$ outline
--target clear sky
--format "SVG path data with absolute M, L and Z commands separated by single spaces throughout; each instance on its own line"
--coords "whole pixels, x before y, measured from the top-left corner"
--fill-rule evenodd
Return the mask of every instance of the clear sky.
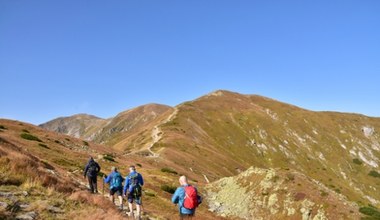
M 78 113 L 87 113 L 106 118 L 125 110 L 147 103 L 159 103 L 173 106 L 185 101 L 191 100 L 217 89 L 225 89 L 246 94 L 258 94 L 312 110 L 324 110 L 360 113 L 380 118 L 380 0 L 289 0 L 285 1 L 259 0 L 123 0 L 117 1 L 77 0 L 47 1 L 33 0 L 0 0 L 0 118 L 9 118 L 39 124 L 60 116 L 66 116 Z

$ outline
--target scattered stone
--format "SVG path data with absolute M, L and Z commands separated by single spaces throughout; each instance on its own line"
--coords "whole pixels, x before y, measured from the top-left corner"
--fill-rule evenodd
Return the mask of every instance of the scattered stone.
M 12 192 L 0 192 L 0 197 L 4 197 L 9 198 L 14 196 Z
M 16 196 L 21 196 L 21 195 L 25 196 L 25 197 L 29 195 L 27 191 L 21 191 L 17 192 L 0 192 L 0 197 L 4 197 L 9 198 Z
M 4 207 L 2 208 L 7 209 L 8 205 L 6 202 L 1 202 L 0 200 L 0 207 Z
M 48 211 L 54 213 L 59 214 L 60 213 L 64 213 L 64 210 L 61 209 L 57 207 L 53 206 L 48 206 L 47 209 Z
M 30 207 L 30 205 L 28 204 L 21 204 L 19 205 L 21 209 L 26 209 Z
M 367 138 L 373 135 L 374 131 L 375 131 L 373 127 L 369 127 L 363 126 L 362 129 L 362 131 Z
M 38 214 L 36 212 L 32 211 L 30 212 L 29 212 L 16 216 L 16 219 L 19 220 L 33 220 L 37 218 Z

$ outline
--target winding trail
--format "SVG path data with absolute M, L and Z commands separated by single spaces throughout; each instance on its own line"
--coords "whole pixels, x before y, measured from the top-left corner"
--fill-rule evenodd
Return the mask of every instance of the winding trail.
M 152 141 L 153 142 L 149 143 L 147 150 L 150 152 L 151 156 L 148 157 L 155 157 L 155 158 L 159 157 L 159 154 L 152 151 L 152 147 L 161 140 L 163 132 L 162 131 L 160 128 L 160 126 L 168 122 L 172 121 L 175 116 L 177 115 L 178 111 L 177 107 L 176 109 L 175 107 L 173 113 L 168 116 L 168 117 L 159 124 L 153 127 L 151 135 Z

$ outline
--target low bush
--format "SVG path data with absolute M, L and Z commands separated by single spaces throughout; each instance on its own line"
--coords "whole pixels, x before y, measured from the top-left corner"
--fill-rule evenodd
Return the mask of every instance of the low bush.
M 116 162 L 113 156 L 108 154 L 105 154 L 103 157 L 103 159 L 113 162 Z
M 7 130 L 7 128 L 5 126 L 1 125 L 0 126 L 0 130 Z
M 380 214 L 379 210 L 374 207 L 370 206 L 365 206 L 367 207 L 363 207 L 359 208 L 359 212 L 365 215 L 370 216 L 372 217 L 370 218 L 367 219 L 374 219 L 372 220 L 379 219 L 380 219 Z
M 159 188 L 162 188 L 160 189 L 171 194 L 174 194 L 175 190 L 176 192 L 176 187 L 167 185 L 163 185 Z
M 358 158 L 354 158 L 353 161 L 353 163 L 358 165 L 362 165 L 363 162 L 359 159 Z
M 83 141 L 83 143 L 85 146 L 89 146 L 89 143 L 87 141 Z
M 37 137 L 31 134 L 27 133 L 23 133 L 19 136 L 24 139 L 33 141 L 42 142 L 42 140 L 41 140 Z
M 100 171 L 97 175 L 97 176 L 102 177 L 106 177 L 106 174 Z
M 294 181 L 295 179 L 295 175 L 291 173 L 287 173 L 286 176 L 286 181 Z
M 328 193 L 322 190 L 320 193 L 321 196 L 324 197 L 330 195 Z
M 170 168 L 164 167 L 166 168 L 162 168 L 161 171 L 162 172 L 170 173 L 173 174 L 177 175 L 178 173 L 174 170 Z
M 42 147 L 46 149 L 51 149 L 45 144 L 40 143 L 38 144 L 41 148 Z
M 373 170 L 369 172 L 368 175 L 376 178 L 380 178 L 380 174 L 376 171 Z

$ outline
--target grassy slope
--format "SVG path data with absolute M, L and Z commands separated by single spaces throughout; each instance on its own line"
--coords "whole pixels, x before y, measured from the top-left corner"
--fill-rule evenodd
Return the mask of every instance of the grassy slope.
M 380 179 L 367 175 L 371 170 L 380 171 L 376 166 L 380 160 L 379 143 L 380 137 L 376 131 L 380 131 L 380 119 L 367 117 L 361 115 L 326 112 L 312 112 L 259 96 L 244 96 L 239 94 L 222 91 L 178 106 L 179 111 L 176 118 L 161 127 L 164 134 L 162 141 L 158 144 L 156 150 L 165 147 L 163 155 L 172 162 L 173 166 L 190 167 L 195 171 L 195 178 L 202 179 L 202 174 L 206 174 L 211 179 L 215 180 L 223 176 L 228 176 L 236 174 L 252 165 L 265 168 L 276 167 L 291 168 L 303 173 L 317 180 L 348 197 L 349 200 L 364 204 L 371 203 L 376 206 L 380 196 L 377 192 L 380 185 Z M 370 137 L 366 137 L 363 132 L 362 127 L 373 127 L 375 131 Z M 356 158 L 363 162 L 360 166 L 352 161 Z
M 235 175 L 251 166 L 266 168 L 273 168 L 293 169 L 314 179 L 362 206 L 370 203 L 378 207 L 380 199 L 379 191 L 380 179 L 367 175 L 371 171 L 379 172 L 380 156 L 380 137 L 377 132 L 380 128 L 380 119 L 367 117 L 362 115 L 327 112 L 313 112 L 263 97 L 242 95 L 225 91 L 218 91 L 193 101 L 184 103 L 162 114 L 130 133 L 116 133 L 103 139 L 116 149 L 128 153 L 143 149 L 152 142 L 152 131 L 155 126 L 160 128 L 161 138 L 154 145 L 152 150 L 160 154 L 159 158 L 146 158 L 133 154 L 128 154 L 127 158 L 133 157 L 144 162 L 148 161 L 150 165 L 156 168 L 148 169 L 149 175 L 157 176 L 151 180 L 163 184 L 176 184 L 176 176 L 164 178 L 157 169 L 168 167 L 188 176 L 198 184 L 202 186 L 206 181 L 206 177 L 212 181 L 222 177 Z M 110 125 L 108 131 L 122 127 L 119 120 L 114 120 L 115 125 Z M 366 127 L 375 129 L 373 133 L 367 137 L 362 130 Z M 142 119 L 133 113 L 134 117 L 125 118 L 121 121 L 131 121 L 135 117 Z M 152 186 L 153 192 L 161 192 L 158 186 Z M 171 119 L 167 120 L 174 111 L 178 112 Z
M 108 218 L 121 219 L 122 217 L 104 196 L 88 194 L 85 190 L 85 181 L 82 176 L 82 169 L 91 154 L 94 158 L 104 154 L 113 155 L 115 162 L 103 159 L 98 159 L 104 173 L 108 173 L 112 165 L 120 168 L 122 174 L 126 175 L 127 167 L 132 164 L 136 165 L 144 177 L 146 184 L 144 188 L 144 206 L 145 216 L 154 219 L 175 219 L 177 215 L 177 209 L 170 201 L 171 194 L 162 190 L 160 186 L 167 185 L 174 187 L 178 185 L 178 174 L 165 173 L 160 169 L 168 166 L 159 159 L 147 158 L 136 155 L 130 155 L 126 156 L 121 152 L 115 150 L 111 152 L 108 147 L 87 142 L 71 137 L 50 132 L 29 124 L 15 121 L 0 119 L 0 160 L 1 178 L 0 192 L 10 193 L 16 195 L 11 198 L 0 197 L 1 201 L 8 204 L 8 209 L 0 208 L 0 218 L 13 218 L 28 211 L 35 211 L 41 219 L 104 219 Z M 222 219 L 209 212 L 206 205 L 199 208 L 198 215 L 205 219 Z M 28 140 L 21 137 L 24 132 L 36 138 L 36 140 Z M 64 211 L 57 213 L 48 210 L 51 205 Z M 17 208 L 18 203 L 30 205 L 23 209 Z M 102 192 L 102 184 L 98 183 L 98 187 Z M 203 192 L 203 186 L 201 183 L 199 191 Z M 27 196 L 23 196 L 23 191 L 28 192 Z M 20 202 L 15 204 L 13 200 Z

